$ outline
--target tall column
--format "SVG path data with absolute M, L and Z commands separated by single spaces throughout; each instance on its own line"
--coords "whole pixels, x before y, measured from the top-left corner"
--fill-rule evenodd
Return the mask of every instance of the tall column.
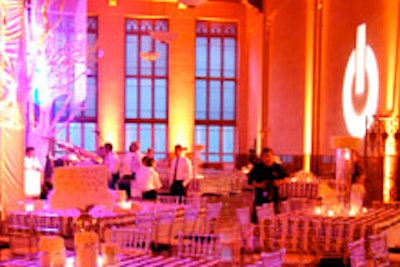
M 169 151 L 173 151 L 174 145 L 178 143 L 183 146 L 187 146 L 189 151 L 193 151 L 194 126 L 195 114 L 195 29 L 195 17 L 191 13 L 195 10 L 185 10 L 185 13 L 178 13 L 170 18 L 170 30 L 177 33 L 179 41 L 172 42 L 170 45 L 169 80 L 169 101 L 168 105 L 169 113 L 169 121 L 168 125 L 169 139 Z
M 98 103 L 98 125 L 101 137 L 106 142 L 111 142 L 114 147 L 114 151 L 123 151 L 124 137 L 124 73 L 124 48 L 124 37 L 125 31 L 120 29 L 124 29 L 124 16 L 116 16 L 111 10 L 114 7 L 104 7 L 110 8 L 110 13 L 103 12 L 99 20 L 99 32 L 98 47 L 104 51 L 104 56 L 99 60 Z

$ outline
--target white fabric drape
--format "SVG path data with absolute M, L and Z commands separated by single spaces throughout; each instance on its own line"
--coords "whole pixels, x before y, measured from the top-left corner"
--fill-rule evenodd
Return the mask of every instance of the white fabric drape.
M 6 211 L 16 206 L 18 201 L 24 199 L 23 171 L 24 167 L 23 160 L 24 162 L 24 130 L 19 130 L 4 128 L 0 128 L 0 188 L 2 217 L 4 217 Z

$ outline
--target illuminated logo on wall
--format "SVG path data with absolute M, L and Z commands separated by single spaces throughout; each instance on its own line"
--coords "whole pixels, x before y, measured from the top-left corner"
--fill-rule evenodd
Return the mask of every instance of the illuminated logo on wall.
M 364 136 L 366 129 L 366 116 L 375 114 L 378 106 L 379 89 L 378 66 L 376 58 L 372 49 L 369 45 L 366 44 L 366 24 L 360 24 L 357 29 L 356 46 L 355 50 L 353 49 L 347 62 L 343 84 L 343 92 L 342 96 L 343 112 L 346 125 L 349 133 L 353 136 L 362 138 Z M 362 99 L 365 104 L 362 108 L 356 107 L 354 99 Z M 372 125 L 368 124 L 368 128 Z

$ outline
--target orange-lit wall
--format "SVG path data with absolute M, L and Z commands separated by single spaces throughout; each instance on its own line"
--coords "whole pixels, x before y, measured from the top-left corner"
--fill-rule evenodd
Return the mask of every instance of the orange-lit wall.
M 210 1 L 196 9 L 178 10 L 174 2 L 119 0 L 116 7 L 109 7 L 106 1 L 89 0 L 89 13 L 99 15 L 99 46 L 106 53 L 99 63 L 100 90 L 99 101 L 99 125 L 105 140 L 115 142 L 118 151 L 123 149 L 124 49 L 124 17 L 129 16 L 161 16 L 169 19 L 171 30 L 178 33 L 178 39 L 170 45 L 169 122 L 169 145 L 170 151 L 176 142 L 181 142 L 189 147 L 193 147 L 195 42 L 195 19 L 211 19 L 237 21 L 239 26 L 239 55 L 237 112 L 238 124 L 238 153 L 246 153 L 257 138 L 259 144 L 271 146 L 278 154 L 303 155 L 311 145 L 313 155 L 335 155 L 330 142 L 333 136 L 348 135 L 343 116 L 342 101 L 343 79 L 348 57 L 355 46 L 357 25 L 366 23 L 366 42 L 374 51 L 378 62 L 380 95 L 377 113 L 387 113 L 399 108 L 399 98 L 396 79 L 396 61 L 399 57 L 398 51 L 399 1 L 356 0 L 352 1 L 328 0 L 283 1 L 279 0 L 265 1 L 265 16 L 253 7 L 240 1 Z M 362 109 L 365 99 L 354 101 L 356 109 Z M 307 122 L 312 123 L 313 131 L 304 130 Z M 321 20 L 314 19 L 318 11 Z M 314 103 L 308 109 L 305 103 Z M 320 9 L 315 8 L 320 1 Z M 307 140 L 312 140 L 312 144 L 307 144 Z M 305 135 L 313 133 L 309 138 Z
M 238 129 L 239 151 L 247 151 L 257 131 L 256 126 L 257 116 L 248 121 L 248 109 L 249 97 L 247 93 L 248 87 L 248 54 L 252 44 L 257 47 L 258 61 L 262 61 L 260 55 L 261 48 L 260 37 L 258 30 L 252 30 L 252 35 L 257 36 L 256 41 L 250 39 L 254 37 L 248 35 L 246 17 L 254 15 L 255 9 L 250 12 L 246 12 L 246 6 L 239 3 L 218 2 L 208 3 L 194 9 L 178 10 L 175 3 L 155 1 L 137 1 L 119 0 L 117 6 L 109 6 L 107 1 L 88 0 L 88 7 L 89 14 L 98 16 L 99 24 L 99 36 L 98 45 L 104 52 L 104 57 L 99 60 L 99 94 L 98 107 L 99 129 L 104 140 L 112 142 L 118 151 L 124 151 L 124 18 L 129 17 L 164 17 L 169 19 L 170 30 L 178 34 L 178 39 L 171 43 L 169 53 L 169 119 L 168 134 L 169 150 L 173 151 L 173 147 L 177 142 L 188 147 L 190 151 L 193 146 L 194 124 L 194 98 L 195 86 L 194 82 L 195 58 L 195 25 L 196 19 L 208 19 L 237 22 L 239 26 L 238 90 Z M 261 74 L 256 72 L 254 77 L 258 77 L 258 85 L 254 85 L 255 90 L 261 90 Z M 253 29 L 261 29 L 259 25 L 252 24 Z M 255 23 L 262 23 L 262 19 L 258 18 Z M 253 99 L 257 97 L 257 93 L 252 95 Z M 251 133 L 251 138 L 249 138 L 249 128 Z M 257 15 L 262 17 L 261 12 Z
M 398 20 L 398 1 L 374 1 L 324 1 L 323 10 L 324 18 L 323 25 L 322 52 L 323 50 L 321 84 L 322 84 L 320 118 L 319 122 L 321 126 L 321 147 L 320 154 L 327 154 L 330 150 L 329 141 L 328 137 L 334 135 L 342 135 L 348 133 L 343 119 L 342 104 L 341 102 L 343 77 L 348 57 L 355 46 L 356 31 L 357 27 L 360 23 L 366 23 L 366 41 L 374 51 L 378 62 L 379 74 L 379 83 L 380 93 L 377 113 L 386 113 L 391 111 L 387 109 L 387 98 L 394 100 L 393 94 L 395 66 L 394 64 L 395 56 Z M 354 102 L 355 107 L 362 110 L 364 102 L 360 99 Z
M 345 124 L 342 109 L 342 95 L 344 74 L 348 58 L 355 47 L 357 26 L 361 23 L 366 23 L 367 31 L 367 43 L 374 51 L 378 62 L 380 95 L 377 113 L 391 113 L 394 107 L 398 107 L 398 95 L 395 82 L 397 41 L 399 13 L 399 1 L 378 1 L 368 0 L 350 1 L 322 0 L 321 43 L 321 60 L 313 63 L 312 68 L 319 68 L 320 76 L 316 78 L 320 88 L 314 87 L 314 95 L 318 96 L 313 107 L 317 111 L 313 118 L 314 127 L 318 127 L 319 131 L 315 133 L 313 146 L 318 148 L 314 153 L 321 155 L 333 155 L 330 141 L 332 136 L 349 134 Z M 272 20 L 270 44 L 269 73 L 269 137 L 270 144 L 278 152 L 284 154 L 301 154 L 303 147 L 303 136 L 304 96 L 306 87 L 305 78 L 308 67 L 306 49 L 309 27 L 315 29 L 316 25 L 307 23 L 307 14 L 311 12 L 316 0 L 307 1 L 268 1 L 269 5 L 268 11 Z M 365 96 L 354 100 L 355 109 L 360 111 L 365 105 Z
M 270 73 L 268 93 L 269 93 L 268 106 L 268 137 L 269 143 L 278 154 L 303 154 L 303 134 L 305 91 L 305 74 L 306 68 L 305 64 L 306 48 L 306 1 L 271 1 L 269 8 L 271 29 L 270 42 L 270 52 L 269 65 Z

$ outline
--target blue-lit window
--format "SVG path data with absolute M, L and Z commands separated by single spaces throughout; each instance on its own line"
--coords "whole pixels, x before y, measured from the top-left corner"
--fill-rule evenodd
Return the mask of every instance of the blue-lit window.
M 86 94 L 85 101 L 77 106 L 70 102 L 67 108 L 63 106 L 67 97 L 66 95 L 61 96 L 55 101 L 53 111 L 53 116 L 61 115 L 60 122 L 57 124 L 55 138 L 61 141 L 65 141 L 89 151 L 96 151 L 98 138 L 97 134 L 97 102 L 98 80 L 98 70 L 97 57 L 98 51 L 96 46 L 98 35 L 98 18 L 95 16 L 91 16 L 87 18 L 87 47 L 88 55 L 86 63 L 86 89 Z M 71 83 L 71 91 L 77 94 L 82 93 L 75 89 L 75 83 Z M 73 68 L 67 71 L 74 73 L 75 69 L 80 67 L 79 64 L 74 64 Z M 68 18 L 65 23 L 64 27 L 71 27 L 72 23 Z M 75 97 L 76 95 L 71 96 Z
M 203 161 L 211 163 L 217 163 L 234 162 L 236 131 L 236 96 L 237 76 L 236 72 L 237 60 L 237 24 L 227 22 L 197 21 L 196 28 L 196 79 L 195 83 L 196 87 L 195 100 L 195 143 L 204 145 L 205 150 L 201 157 Z
M 130 18 L 125 20 L 125 112 L 125 149 L 128 150 L 130 143 L 134 141 L 138 141 L 143 151 L 153 147 L 156 159 L 166 158 L 167 154 L 168 90 L 168 45 L 154 40 L 150 35 L 152 31 L 168 31 L 168 21 L 164 19 L 142 19 Z M 153 60 L 145 56 L 151 54 L 157 54 L 159 59 Z

